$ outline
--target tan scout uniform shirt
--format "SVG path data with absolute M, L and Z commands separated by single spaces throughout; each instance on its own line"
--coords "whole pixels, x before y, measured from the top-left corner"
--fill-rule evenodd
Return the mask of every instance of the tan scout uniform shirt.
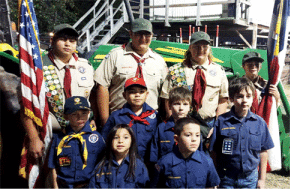
M 137 69 L 138 65 L 136 61 L 130 53 L 137 55 L 131 48 L 131 43 L 128 43 L 125 48 L 119 47 L 112 50 L 105 58 L 97 69 L 94 76 L 94 80 L 101 85 L 108 88 L 110 101 L 109 105 L 110 109 L 110 113 L 118 109 L 122 108 L 126 101 L 123 97 L 122 93 L 124 92 L 124 85 L 126 80 L 135 76 Z M 168 71 L 166 63 L 160 55 L 154 52 L 149 48 L 148 51 L 144 54 L 142 58 L 146 58 L 145 61 L 142 65 L 143 76 L 149 93 L 146 103 L 154 109 L 158 109 L 158 101 L 159 91 L 161 87 L 162 83 L 165 79 Z
M 202 100 L 202 107 L 197 111 L 203 119 L 212 118 L 216 116 L 216 110 L 218 106 L 219 98 L 224 98 L 228 97 L 228 81 L 224 69 L 219 65 L 215 63 L 210 63 L 208 62 L 202 65 L 202 69 L 204 72 L 207 84 L 206 88 L 205 93 Z M 198 64 L 193 62 L 192 63 L 192 68 L 187 67 L 186 65 L 182 63 L 185 73 L 187 86 L 192 90 L 197 69 Z M 162 90 L 160 97 L 167 99 L 169 99 L 169 92 L 174 86 L 171 80 L 171 75 L 169 74 L 166 80 L 163 85 Z
M 71 76 L 71 92 L 72 96 L 82 96 L 86 98 L 89 98 L 90 92 L 94 85 L 93 77 L 94 73 L 93 67 L 90 65 L 86 59 L 80 58 L 79 57 L 77 61 L 72 57 L 69 62 L 69 64 L 75 66 L 70 68 Z M 65 64 L 60 60 L 59 60 L 56 56 L 54 60 L 55 64 L 55 69 L 61 88 L 64 88 Z M 55 116 L 51 113 L 50 113 L 52 122 L 52 125 L 53 129 L 60 129 L 60 126 Z M 63 106 L 65 103 L 66 97 L 64 91 L 63 92 Z M 53 108 L 49 102 L 49 104 L 50 112 L 53 112 Z M 46 58 L 49 55 L 45 55 Z

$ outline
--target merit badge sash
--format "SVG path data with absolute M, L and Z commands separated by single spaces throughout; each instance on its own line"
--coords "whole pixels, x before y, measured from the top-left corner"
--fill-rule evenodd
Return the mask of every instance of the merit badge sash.
M 186 81 L 186 77 L 183 65 L 181 64 L 183 63 L 180 63 L 176 64 L 170 67 L 169 70 L 170 71 L 169 73 L 171 76 L 172 85 L 175 86 L 180 86 L 178 87 L 185 86 L 191 91 L 192 91 L 192 86 L 188 86 Z
M 46 90 L 46 96 L 48 100 L 48 102 L 52 109 L 51 111 L 56 118 L 62 128 L 65 128 L 68 122 L 64 119 L 63 114 L 63 90 L 54 66 L 50 60 L 47 56 L 44 56 L 43 63 L 44 64 L 43 69 L 45 82 Z

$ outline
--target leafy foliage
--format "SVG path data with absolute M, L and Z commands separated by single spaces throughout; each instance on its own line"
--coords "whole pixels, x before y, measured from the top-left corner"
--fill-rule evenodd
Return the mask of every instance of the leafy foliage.
M 53 30 L 54 26 L 63 23 L 68 23 L 71 25 L 75 24 L 80 18 L 82 16 L 92 7 L 96 0 L 33 0 L 34 4 L 35 12 L 37 17 L 39 28 L 41 34 L 49 32 Z M 11 20 L 18 24 L 18 0 L 9 0 L 9 5 L 11 10 L 10 17 L 11 15 Z

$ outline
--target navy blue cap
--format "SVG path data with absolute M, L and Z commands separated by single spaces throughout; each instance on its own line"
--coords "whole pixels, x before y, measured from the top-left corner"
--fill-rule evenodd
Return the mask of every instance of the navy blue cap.
M 68 98 L 65 103 L 64 110 L 64 114 L 70 114 L 78 110 L 91 110 L 89 103 L 86 98 L 79 96 L 74 96 L 69 98 Z

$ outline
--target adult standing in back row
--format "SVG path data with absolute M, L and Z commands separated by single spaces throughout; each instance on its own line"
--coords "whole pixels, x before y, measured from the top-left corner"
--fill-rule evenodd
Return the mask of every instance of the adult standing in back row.
M 169 111 L 168 106 L 169 91 L 176 86 L 187 86 L 191 92 L 192 90 L 192 103 L 193 111 L 192 116 L 200 121 L 201 125 L 201 132 L 204 139 L 209 137 L 211 129 L 217 116 L 225 112 L 227 108 L 228 92 L 228 81 L 223 68 L 219 65 L 211 61 L 213 58 L 210 43 L 210 36 L 206 33 L 201 31 L 192 34 L 189 48 L 186 52 L 184 62 L 176 64 L 169 68 L 169 74 L 163 85 L 162 90 L 161 97 L 166 99 L 165 106 L 167 112 Z
M 136 76 L 144 79 L 149 91 L 149 95 L 146 101 L 153 109 L 158 109 L 158 97 L 162 82 L 164 81 L 168 71 L 166 63 L 160 55 L 152 51 L 149 47 L 153 34 L 151 21 L 140 18 L 133 21 L 129 33 L 132 40 L 131 42 L 120 47 L 114 49 L 110 51 L 95 72 L 94 79 L 98 85 L 97 86 L 97 104 L 102 127 L 106 122 L 110 113 L 118 109 L 122 108 L 126 101 L 123 97 L 124 85 L 126 80 Z

